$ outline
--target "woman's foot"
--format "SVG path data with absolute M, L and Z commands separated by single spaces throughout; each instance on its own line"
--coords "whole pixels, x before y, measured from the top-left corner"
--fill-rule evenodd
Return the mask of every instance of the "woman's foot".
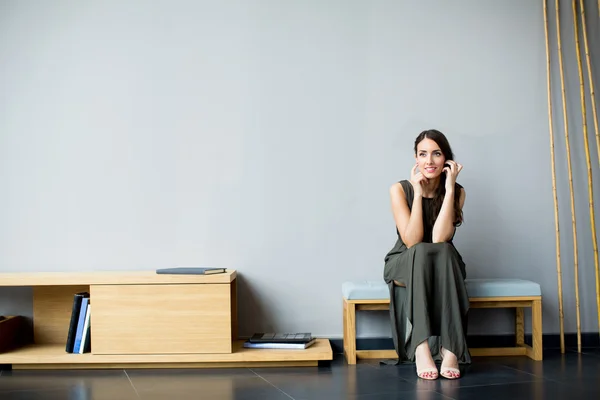
M 416 364 L 417 374 L 420 378 L 428 380 L 434 380 L 438 378 L 438 371 L 434 361 L 431 355 L 430 349 L 427 341 L 423 341 L 416 349 L 415 354 L 415 360 Z
M 442 364 L 440 370 L 440 375 L 448 379 L 456 379 L 460 378 L 460 371 L 458 367 L 458 361 L 456 355 L 450 351 L 442 347 L 441 350 Z

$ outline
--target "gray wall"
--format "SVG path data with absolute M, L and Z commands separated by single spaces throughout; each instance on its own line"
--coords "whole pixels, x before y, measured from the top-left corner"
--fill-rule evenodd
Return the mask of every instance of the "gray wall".
M 384 255 L 396 241 L 387 188 L 395 181 L 409 177 L 414 136 L 430 126 L 446 132 L 464 169 L 459 180 L 467 189 L 466 221 L 457 234 L 456 244 L 468 264 L 468 277 L 503 277 L 533 279 L 542 284 L 545 333 L 558 333 L 557 283 L 547 109 L 542 1 L 250 1 L 15 1 L 0 2 L 0 271 L 47 271 L 136 270 L 191 264 L 223 266 L 239 270 L 241 334 L 262 330 L 309 331 L 324 337 L 342 337 L 341 285 L 344 280 L 381 279 Z M 569 2 L 565 2 L 563 26 L 579 241 L 582 330 L 598 331 L 578 87 Z M 556 103 L 557 164 L 565 296 L 565 331 L 575 331 L 570 209 L 560 105 Z M 510 313 L 501 310 L 474 310 L 470 333 L 511 333 Z M 30 289 L 0 289 L 0 313 L 31 314 Z M 588 20 L 597 84 L 600 88 L 600 34 L 595 0 L 589 2 Z M 359 317 L 359 336 L 389 336 L 387 313 Z M 598 158 L 592 131 L 590 144 L 596 199 L 600 202 Z

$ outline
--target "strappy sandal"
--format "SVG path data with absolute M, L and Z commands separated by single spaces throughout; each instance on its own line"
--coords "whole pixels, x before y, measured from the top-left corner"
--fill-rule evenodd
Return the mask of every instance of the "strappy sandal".
M 455 368 L 441 366 L 440 371 L 440 375 L 447 379 L 451 380 L 460 378 L 461 374 L 459 369 Z M 444 354 L 444 350 L 445 350 L 442 346 L 440 353 L 443 363 Z

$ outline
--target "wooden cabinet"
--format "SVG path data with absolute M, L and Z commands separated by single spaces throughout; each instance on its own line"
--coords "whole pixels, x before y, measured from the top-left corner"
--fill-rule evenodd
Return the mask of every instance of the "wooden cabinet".
M 238 340 L 237 325 L 237 272 L 229 269 L 225 274 L 205 275 L 169 275 L 157 274 L 153 271 L 114 271 L 71 273 L 0 273 L 0 286 L 33 286 L 33 343 L 0 354 L 0 364 L 11 364 L 14 369 L 106 368 L 148 367 L 165 368 L 171 367 L 260 366 L 315 365 L 322 360 L 331 360 L 333 356 L 329 340 L 318 338 L 317 343 L 305 350 L 243 349 L 243 340 Z M 91 352 L 82 354 L 67 353 L 65 349 L 75 292 L 90 292 Z

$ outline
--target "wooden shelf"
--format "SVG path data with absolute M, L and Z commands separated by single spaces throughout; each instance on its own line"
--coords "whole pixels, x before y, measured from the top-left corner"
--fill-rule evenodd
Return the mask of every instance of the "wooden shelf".
M 306 350 L 256 349 L 244 349 L 242 341 L 238 340 L 237 303 L 237 275 L 235 270 L 228 270 L 224 273 L 211 275 L 179 275 L 157 274 L 155 270 L 145 271 L 44 272 L 0 273 L 0 286 L 32 287 L 33 313 L 33 344 L 0 354 L 0 364 L 11 364 L 14 369 L 161 368 L 237 367 L 258 366 L 314 366 L 323 360 L 332 360 L 333 353 L 328 339 L 320 339 Z M 74 293 L 89 291 L 91 312 L 91 348 L 94 353 L 78 354 L 67 353 L 65 349 L 72 315 Z
M 236 270 L 227 270 L 226 273 L 206 275 L 198 275 L 158 274 L 154 271 L 101 271 L 79 272 L 48 272 L 0 273 L 0 286 L 58 286 L 81 285 L 125 285 L 134 284 L 138 285 L 159 284 L 197 284 L 208 283 L 213 284 L 217 283 L 230 284 L 236 277 Z
M 233 353 L 215 354 L 131 354 L 97 355 L 92 353 L 78 354 L 65 353 L 65 345 L 49 344 L 29 345 L 0 355 L 0 364 L 12 364 L 14 369 L 22 369 L 93 368 L 134 368 L 141 367 L 148 368 L 173 367 L 177 368 L 196 367 L 266 366 L 316 365 L 320 360 L 332 360 L 332 349 L 328 339 L 317 339 L 316 343 L 304 350 L 261 349 L 249 349 L 243 348 L 243 340 L 233 341 Z

